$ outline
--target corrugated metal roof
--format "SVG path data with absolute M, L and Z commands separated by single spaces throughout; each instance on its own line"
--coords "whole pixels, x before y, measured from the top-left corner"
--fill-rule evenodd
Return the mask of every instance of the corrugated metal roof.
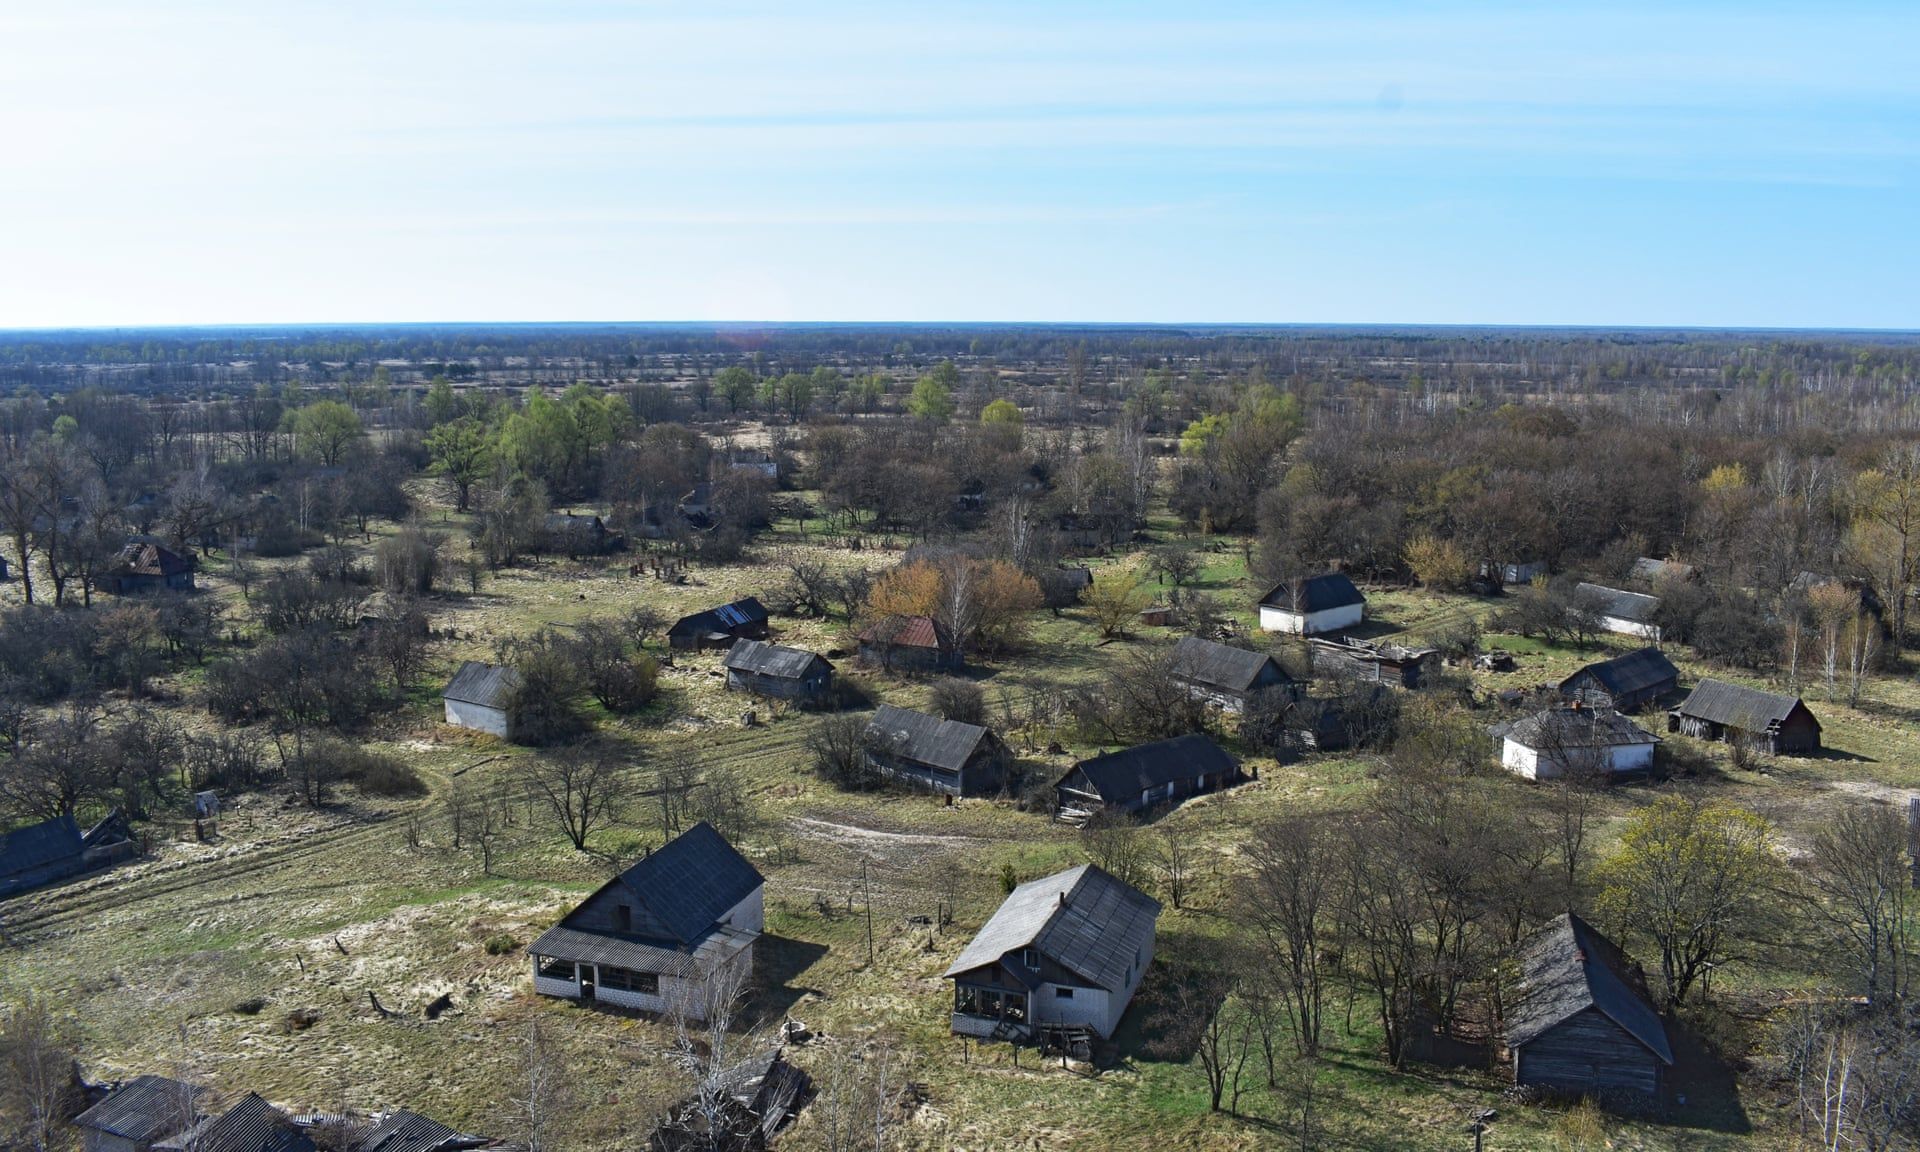
M 110 574 L 162 577 L 191 570 L 195 567 L 193 559 L 175 552 L 155 542 L 135 539 L 126 544 L 109 570 Z
M 736 642 L 723 660 L 724 667 L 771 677 L 796 680 L 806 678 L 816 662 L 830 669 L 834 666 L 819 655 L 800 649 L 777 645 L 768 642 L 742 639 Z
M 765 883 L 761 876 L 709 823 L 704 820 L 631 866 L 608 884 L 624 885 L 652 918 L 671 934 L 668 943 L 691 944 L 704 938 L 728 911 Z M 571 929 L 578 909 L 560 922 Z
M 184 1130 L 195 1122 L 195 1102 L 205 1093 L 205 1089 L 157 1075 L 141 1075 L 119 1086 L 75 1119 L 76 1126 L 102 1131 L 141 1144 Z
M 20 874 L 79 855 L 82 850 L 82 835 L 73 817 L 69 814 L 35 824 L 0 833 L 0 877 Z
M 1702 679 L 1677 710 L 1682 715 L 1745 731 L 1765 731 L 1772 725 L 1784 722 L 1802 701 L 1796 697 L 1768 692 L 1712 679 Z
M 1659 597 L 1632 592 L 1584 582 L 1577 585 L 1576 593 L 1583 594 L 1592 599 L 1604 615 L 1638 623 L 1648 622 L 1661 602 Z
M 1521 960 L 1523 983 L 1520 996 L 1509 1016 L 1507 1035 L 1509 1046 L 1522 1046 L 1587 1008 L 1596 1008 L 1637 1039 L 1666 1064 L 1674 1062 L 1666 1031 L 1655 1011 L 1628 981 L 1626 959 L 1616 946 L 1576 915 L 1565 913 L 1553 920 L 1522 947 Z
M 991 733 L 984 727 L 945 719 L 891 705 L 883 705 L 877 711 L 867 729 L 868 739 L 901 758 L 952 772 L 959 772 Z
M 1172 674 L 1200 685 L 1236 692 L 1246 692 L 1269 664 L 1281 672 L 1282 679 L 1290 679 L 1269 654 L 1247 650 L 1188 635 L 1174 646 L 1170 664 Z
M 1229 772 L 1237 768 L 1237 762 L 1206 735 L 1188 734 L 1106 754 L 1079 762 L 1072 771 L 1083 773 L 1094 790 L 1106 801 L 1117 802 L 1137 797 L 1142 791 L 1205 773 Z
M 452 1150 L 483 1146 L 492 1142 L 487 1138 L 463 1133 L 425 1116 L 403 1109 L 385 1114 L 357 1144 L 357 1152 L 448 1152 Z
M 1259 602 L 1260 606 L 1301 613 L 1312 613 L 1350 605 L 1365 603 L 1365 597 L 1344 573 L 1328 573 L 1296 581 L 1283 581 L 1268 592 Z
M 204 1121 L 188 1131 L 155 1147 L 163 1148 L 191 1148 L 193 1152 L 317 1152 L 314 1142 L 286 1116 L 254 1093 L 250 1093 L 220 1116 Z
M 697 977 L 752 943 L 758 934 L 729 928 L 709 929 L 681 949 L 562 926 L 548 929 L 528 947 L 529 954 L 643 971 Z
M 1551 708 L 1520 719 L 1507 729 L 1506 737 L 1525 747 L 1535 749 L 1596 748 L 1658 743 L 1660 739 L 1615 710 L 1605 708 Z
M 944 652 L 953 649 L 951 637 L 945 627 L 930 616 L 893 616 L 872 624 L 862 632 L 859 638 L 862 643 L 873 644 L 885 643 L 898 647 L 937 649 Z
M 1592 676 L 1609 694 L 1620 695 L 1638 693 L 1657 686 L 1677 682 L 1678 669 L 1660 650 L 1649 647 L 1604 661 L 1587 665 L 1561 682 L 1560 687 L 1563 692 L 1570 690 L 1576 680 L 1582 676 Z
M 729 633 L 737 628 L 766 621 L 769 615 L 763 605 L 754 597 L 747 597 L 734 602 L 681 618 L 669 630 L 669 635 L 681 635 L 710 632 Z
M 475 661 L 465 661 L 443 691 L 443 698 L 487 708 L 505 709 L 520 684 L 520 678 L 516 670 L 508 666 L 497 666 Z
M 1030 947 L 1097 986 L 1115 991 L 1127 986 L 1134 963 L 1153 938 L 1159 903 L 1090 863 L 1018 886 L 943 974 L 948 977 L 995 963 L 1011 951 Z

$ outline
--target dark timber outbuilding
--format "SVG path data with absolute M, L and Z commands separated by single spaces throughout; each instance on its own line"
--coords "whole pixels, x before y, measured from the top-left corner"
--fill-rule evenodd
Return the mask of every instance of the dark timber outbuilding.
M 1684 702 L 1670 713 L 1669 729 L 1686 735 L 1709 740 L 1748 740 L 1771 754 L 1811 754 L 1821 750 L 1821 724 L 1799 698 L 1710 679 L 1700 681 Z
M 1674 1057 L 1663 1022 L 1645 997 L 1638 974 L 1618 947 L 1577 916 L 1567 912 L 1551 922 L 1525 944 L 1521 953 L 1522 989 L 1508 1018 L 1507 1043 L 1513 1055 L 1515 1084 L 1544 1086 L 1573 1094 L 1609 1090 L 1655 1095 Z
M 673 649 L 692 651 L 711 648 L 729 648 L 738 639 L 767 640 L 769 633 L 767 610 L 755 597 L 749 597 L 709 610 L 684 617 L 674 623 L 667 633 L 670 645 Z
M 1242 778 L 1239 763 L 1204 734 L 1190 734 L 1109 753 L 1079 762 L 1056 783 L 1055 819 L 1081 824 L 1102 807 L 1127 812 L 1140 812 L 1234 784 Z
M 1559 683 L 1561 696 L 1593 706 L 1600 705 L 1627 712 L 1677 690 L 1679 671 L 1658 648 L 1649 647 L 1604 661 L 1586 665 Z
M 1006 751 L 1002 743 L 988 728 L 946 719 L 885 704 L 875 714 L 866 731 L 866 759 L 873 769 L 896 781 L 950 795 L 977 795 L 998 790 L 1005 781 Z
M 834 666 L 816 653 L 761 641 L 744 639 L 735 642 L 722 663 L 727 671 L 727 689 L 782 699 L 814 701 L 825 697 L 831 688 Z
M 1256 692 L 1270 688 L 1292 688 L 1296 684 L 1271 655 L 1218 643 L 1189 635 L 1175 645 L 1169 664 L 1169 675 L 1193 696 L 1210 701 L 1229 711 L 1239 712 Z

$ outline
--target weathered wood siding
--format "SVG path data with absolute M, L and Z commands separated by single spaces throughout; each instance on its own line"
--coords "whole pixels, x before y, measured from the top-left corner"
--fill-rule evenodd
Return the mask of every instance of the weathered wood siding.
M 1612 1090 L 1654 1095 L 1660 1089 L 1661 1061 L 1631 1035 L 1598 1010 L 1589 1007 L 1514 1051 L 1516 1084 L 1543 1086 L 1576 1093 Z
M 937 793 L 960 796 L 971 796 L 992 793 L 1001 787 L 1005 778 L 1004 757 L 996 752 L 983 749 L 975 753 L 957 773 L 869 748 L 866 755 L 869 766 L 890 779 L 911 787 L 923 788 Z
M 804 678 L 798 679 L 779 678 L 742 670 L 728 670 L 727 684 L 728 690 L 748 692 L 752 694 L 781 699 L 815 700 L 824 696 L 830 687 L 832 674 L 830 670 L 820 669 Z

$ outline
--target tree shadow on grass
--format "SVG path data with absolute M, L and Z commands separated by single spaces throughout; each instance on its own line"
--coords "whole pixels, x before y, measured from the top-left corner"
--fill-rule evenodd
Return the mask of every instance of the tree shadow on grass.
M 753 1014 L 764 1019 L 785 1019 L 804 996 L 817 990 L 797 985 L 795 981 L 827 955 L 829 948 L 825 945 L 764 933 L 755 944 L 754 996 L 749 1007 Z

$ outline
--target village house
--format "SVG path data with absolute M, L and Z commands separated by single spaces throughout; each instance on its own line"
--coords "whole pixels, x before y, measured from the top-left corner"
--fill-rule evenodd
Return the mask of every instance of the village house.
M 1204 734 L 1188 734 L 1081 760 L 1056 783 L 1055 820 L 1081 824 L 1101 809 L 1138 813 L 1237 783 L 1242 778 L 1239 763 Z
M 861 632 L 858 639 L 859 657 L 863 662 L 888 669 L 922 672 L 959 670 L 963 665 L 962 653 L 944 624 L 929 616 L 889 616 L 870 625 Z
M 84 834 L 71 814 L 0 833 L 0 897 L 9 896 L 103 867 L 133 855 L 137 851 L 125 816 L 117 807 Z
M 700 822 L 603 885 L 531 945 L 535 991 L 543 995 L 675 1015 L 699 1022 L 730 1008 L 752 973 L 754 945 L 764 930 L 763 878 L 709 823 Z
M 135 539 L 129 541 L 109 568 L 96 579 L 96 589 L 116 595 L 127 595 L 164 590 L 186 591 L 194 589 L 196 562 L 194 556 L 177 553 L 152 540 Z
M 1709 740 L 1744 741 L 1765 752 L 1777 755 L 1808 755 L 1820 752 L 1822 726 L 1800 698 L 1751 688 L 1712 679 L 1702 679 L 1682 703 L 1669 714 L 1669 730 L 1697 738 Z
M 769 480 L 778 480 L 778 464 L 774 457 L 765 451 L 755 450 L 735 450 L 728 455 L 728 470 L 746 472 L 763 477 Z
M 1258 603 L 1259 625 L 1265 631 L 1304 635 L 1334 632 L 1357 625 L 1365 618 L 1365 597 L 1344 573 L 1329 573 L 1323 575 L 1284 581 L 1268 592 Z
M 995 792 L 1004 785 L 1008 753 L 1000 739 L 986 727 L 945 719 L 891 705 L 881 705 L 865 731 L 865 758 L 873 770 L 897 782 L 949 795 L 970 796 Z
M 621 539 L 608 529 L 602 517 L 595 514 L 578 515 L 569 512 L 548 514 L 543 523 L 543 545 L 546 552 L 564 554 L 570 558 L 603 555 L 620 547 Z
M 1666 582 L 1698 581 L 1701 577 L 1696 566 L 1672 560 L 1647 557 L 1639 557 L 1634 562 L 1629 572 L 1629 579 L 1640 584 L 1650 587 Z
M 1522 984 L 1507 1019 L 1506 1043 L 1512 1055 L 1515 1083 L 1577 1095 L 1616 1091 L 1655 1096 L 1675 1058 L 1663 1023 L 1645 995 L 1643 979 L 1617 946 L 1576 915 L 1567 912 L 1554 919 L 1523 946 L 1520 957 Z
M 201 1118 L 197 1106 L 207 1090 L 162 1076 L 142 1074 L 116 1087 L 72 1121 L 82 1134 L 84 1152 L 150 1152 L 155 1142 L 188 1129 Z
M 1612 709 L 1575 706 L 1550 708 L 1523 718 L 1504 730 L 1501 761 L 1504 768 L 1529 779 L 1542 780 L 1595 775 L 1614 776 L 1650 770 L 1659 738 Z
M 1660 605 L 1659 597 L 1582 582 L 1576 586 L 1575 596 L 1586 607 L 1595 612 L 1602 630 L 1659 643 L 1660 629 L 1653 618 Z
M 761 641 L 744 639 L 735 642 L 723 662 L 728 690 L 745 692 L 780 699 L 815 703 L 825 698 L 831 689 L 834 665 L 812 652 Z
M 1113 1035 L 1152 960 L 1159 903 L 1090 863 L 1017 886 L 943 975 L 955 985 L 950 1027 L 952 1034 L 1020 1042 L 1070 1038 L 1074 1032 L 1089 1032 L 1105 1040 Z
M 445 723 L 452 726 L 467 728 L 506 738 L 511 734 L 511 706 L 513 697 L 521 683 L 519 673 L 511 667 L 465 660 L 442 692 Z
M 285 1114 L 250 1091 L 244 1098 L 217 1116 L 204 1118 L 192 1126 L 152 1145 L 155 1152 L 318 1152 L 315 1142 Z
M 1297 690 L 1299 686 L 1270 654 L 1230 646 L 1189 635 L 1178 641 L 1170 658 L 1167 674 L 1194 698 L 1206 700 L 1231 713 L 1241 712 L 1255 693 L 1268 689 Z
M 747 597 L 740 600 L 678 619 L 668 630 L 669 645 L 675 650 L 692 651 L 722 648 L 730 649 L 739 639 L 766 640 L 770 636 L 768 611 L 755 597 Z
M 1435 649 L 1376 643 L 1353 638 L 1316 636 L 1308 639 L 1308 650 L 1314 674 L 1327 679 L 1391 684 L 1410 689 L 1419 687 L 1427 671 L 1440 661 Z
M 1557 688 L 1563 697 L 1590 705 L 1629 711 L 1657 700 L 1677 690 L 1679 673 L 1675 665 L 1657 648 L 1650 647 L 1587 665 L 1561 681 Z
M 1537 577 L 1547 574 L 1549 566 L 1543 561 L 1507 562 L 1484 560 L 1478 566 L 1478 575 L 1480 579 L 1498 587 L 1509 587 L 1527 584 Z

